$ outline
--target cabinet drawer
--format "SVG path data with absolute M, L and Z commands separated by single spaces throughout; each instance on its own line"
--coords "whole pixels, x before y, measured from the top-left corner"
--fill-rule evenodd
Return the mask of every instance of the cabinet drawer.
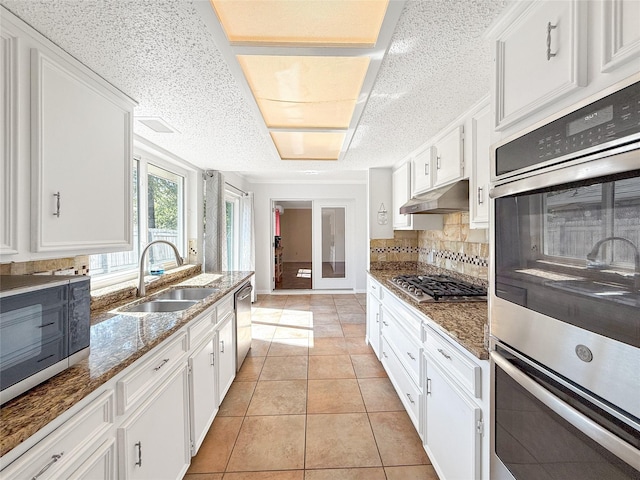
M 379 300 L 383 299 L 383 290 L 381 284 L 377 281 L 370 277 L 368 277 L 368 288 L 367 288 L 369 293 Z
M 189 348 L 190 350 L 197 346 L 212 330 L 214 326 L 216 317 L 216 307 L 214 306 L 207 310 L 196 319 L 191 322 L 188 328 L 189 344 Z
M 6 479 L 19 479 L 36 477 L 40 480 L 51 478 L 60 478 L 60 474 L 81 457 L 96 448 L 92 440 L 102 437 L 112 426 L 114 419 L 114 400 L 113 391 L 109 390 L 102 394 L 61 426 L 29 450 L 8 467 L 2 471 L 1 478 Z
M 412 338 L 412 334 L 406 330 L 398 320 L 390 315 L 389 311 L 383 308 L 382 321 L 382 335 L 387 341 L 400 361 L 405 367 L 415 383 L 419 384 L 420 372 L 420 362 L 421 348 L 416 339 Z
M 382 343 L 382 363 L 402 402 L 417 431 L 420 432 L 420 419 L 419 421 L 421 392 L 419 388 L 411 378 L 394 352 L 385 338 L 383 336 Z
M 430 353 L 431 357 L 440 364 L 447 374 L 451 375 L 463 389 L 476 398 L 481 398 L 481 368 L 466 358 L 458 351 L 456 347 L 431 328 L 426 328 L 426 343 L 425 347 L 426 351 Z
M 230 313 L 234 312 L 234 298 L 232 294 L 216 304 L 217 310 L 217 320 L 219 321 L 223 319 Z
M 154 352 L 147 358 L 141 359 L 131 372 L 125 375 L 117 384 L 117 412 L 120 416 L 125 413 L 141 399 L 146 397 L 149 391 L 171 371 L 173 366 L 183 360 L 187 349 L 187 337 L 186 332 L 182 332 L 175 338 L 168 341 L 166 345 L 160 347 L 159 352 Z

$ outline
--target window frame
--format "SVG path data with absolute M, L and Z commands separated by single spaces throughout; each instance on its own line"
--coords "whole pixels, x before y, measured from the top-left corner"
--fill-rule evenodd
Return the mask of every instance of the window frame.
M 240 252 L 240 223 L 241 208 L 240 201 L 241 195 L 227 186 L 225 186 L 225 193 L 224 197 L 225 201 L 225 222 L 227 217 L 226 212 L 227 204 L 229 203 L 233 204 L 233 214 L 232 225 L 226 225 L 227 237 L 231 226 L 232 240 L 232 252 L 229 252 L 229 242 L 227 242 L 227 260 L 226 271 L 230 271 L 239 270 Z

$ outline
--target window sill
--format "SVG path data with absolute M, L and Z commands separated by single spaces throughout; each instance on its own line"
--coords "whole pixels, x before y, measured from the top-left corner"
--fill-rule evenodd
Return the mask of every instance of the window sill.
M 91 290 L 91 313 L 95 314 L 103 311 L 112 309 L 136 299 L 137 291 L 137 279 L 134 279 L 101 288 Z M 202 265 L 184 265 L 175 268 L 160 276 L 149 275 L 145 277 L 146 294 L 149 295 L 154 293 L 161 289 L 202 273 Z

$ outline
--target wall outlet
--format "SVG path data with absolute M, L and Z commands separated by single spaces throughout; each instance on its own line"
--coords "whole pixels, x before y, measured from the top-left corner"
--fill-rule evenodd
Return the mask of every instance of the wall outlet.
M 189 239 L 188 242 L 188 254 L 191 256 L 197 256 L 198 252 L 197 251 L 197 239 Z

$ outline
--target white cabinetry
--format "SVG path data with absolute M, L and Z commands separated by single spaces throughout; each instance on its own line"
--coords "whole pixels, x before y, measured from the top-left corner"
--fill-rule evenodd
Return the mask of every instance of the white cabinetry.
M 383 290 L 381 285 L 369 275 L 368 280 L 366 311 L 366 339 L 376 355 L 380 360 L 381 344 L 381 317 L 382 313 L 381 308 L 381 301 L 383 297 Z
M 432 187 L 433 180 L 432 167 L 436 162 L 434 161 L 436 153 L 435 147 L 428 147 L 417 154 L 411 161 L 411 173 L 412 197 L 428 190 Z
M 189 334 L 191 350 L 188 361 L 189 367 L 189 398 L 191 434 L 191 455 L 195 456 L 203 441 L 218 411 L 219 399 L 217 392 L 216 356 L 217 344 L 217 333 L 213 331 L 214 324 L 213 320 L 216 316 L 216 308 L 212 307 L 203 314 L 189 328 Z
M 190 464 L 188 404 L 188 373 L 186 364 L 177 368 L 163 379 L 160 385 L 117 431 L 119 450 L 119 478 L 123 480 L 136 479 L 181 479 Z
M 98 480 L 115 478 L 115 458 L 113 444 L 113 438 L 109 439 L 108 434 L 114 422 L 114 398 L 112 390 L 107 390 L 98 396 L 69 420 L 37 444 L 2 472 L 2 479 L 12 479 L 35 478 L 39 480 L 63 478 L 76 476 L 74 472 L 91 471 L 97 474 L 90 479 Z
M 488 436 L 485 432 L 483 409 L 487 408 L 487 392 L 483 390 L 483 365 L 487 374 L 487 361 L 473 360 L 459 347 L 442 336 L 431 327 L 425 326 L 423 335 L 425 340 L 423 361 L 424 389 L 424 446 L 440 478 L 445 479 L 477 479 L 488 478 Z
M 521 12 L 496 39 L 496 72 L 495 123 L 496 129 L 500 130 L 532 113 L 542 109 L 587 83 L 587 16 L 588 2 L 577 0 L 569 1 L 542 1 L 523 3 Z
M 395 230 L 438 230 L 443 228 L 443 216 L 430 214 L 426 215 L 420 214 L 416 215 L 408 214 L 400 214 L 399 209 L 410 200 L 411 168 L 411 163 L 405 163 L 394 171 L 392 175 L 393 205 L 393 226 Z
M 490 107 L 488 104 L 483 108 L 471 116 L 471 138 L 467 140 L 471 142 L 471 173 L 469 178 L 470 226 L 473 228 L 488 228 L 489 218 L 489 202 L 490 158 L 491 130 L 491 122 Z
M 132 244 L 132 181 L 133 111 L 135 102 L 5 9 L 0 6 L 2 80 L 0 87 L 2 125 L 0 132 L 3 148 L 0 181 L 2 188 L 2 215 L 0 237 L 0 253 L 15 255 L 12 259 L 42 258 L 56 252 L 74 255 L 129 250 Z
M 463 140 L 463 126 L 458 126 L 437 141 L 434 146 L 435 152 L 435 169 L 431 170 L 435 172 L 435 178 L 433 182 L 434 187 L 440 186 L 454 181 L 464 177 Z
M 603 55 L 601 66 L 601 72 L 609 72 L 621 65 L 640 57 L 640 30 L 638 26 L 640 15 L 640 3 L 636 0 L 605 0 L 603 4 L 603 21 L 602 25 L 603 31 Z
M 217 329 L 218 347 L 218 388 L 219 402 L 222 402 L 235 377 L 236 370 L 235 365 L 235 356 L 233 339 L 234 315 L 232 311 L 223 315 L 219 321 L 219 325 Z

